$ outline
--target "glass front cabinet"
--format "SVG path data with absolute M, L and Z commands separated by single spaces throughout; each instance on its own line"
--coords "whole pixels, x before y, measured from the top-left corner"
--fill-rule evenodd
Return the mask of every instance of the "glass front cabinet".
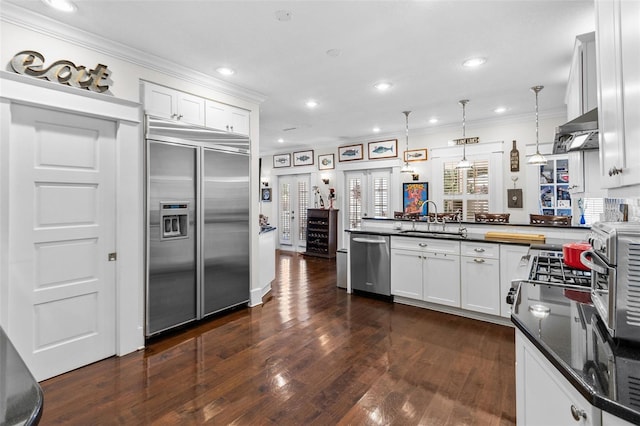
M 547 215 L 572 216 L 571 196 L 570 192 L 571 184 L 570 179 L 569 160 L 567 156 L 547 156 L 547 165 L 537 166 L 533 166 L 539 168 L 538 185 L 538 204 L 539 214 Z

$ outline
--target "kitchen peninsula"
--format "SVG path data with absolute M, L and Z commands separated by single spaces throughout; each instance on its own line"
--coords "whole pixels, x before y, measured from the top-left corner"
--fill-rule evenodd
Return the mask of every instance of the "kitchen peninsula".
M 505 301 L 513 280 L 519 278 L 526 272 L 526 262 L 522 263 L 531 243 L 541 243 L 558 245 L 571 241 L 585 241 L 590 228 L 582 226 L 557 226 L 462 222 L 428 223 L 424 221 L 373 218 L 364 219 L 361 228 L 346 230 L 350 236 L 366 234 L 388 236 L 390 294 L 394 302 L 431 309 L 504 325 L 510 324 L 511 306 Z M 351 293 L 351 261 L 352 247 L 347 265 L 347 291 Z

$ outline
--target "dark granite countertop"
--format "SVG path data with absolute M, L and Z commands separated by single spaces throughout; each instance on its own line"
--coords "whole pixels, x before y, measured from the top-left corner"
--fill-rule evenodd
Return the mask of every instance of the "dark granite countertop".
M 555 229 L 559 228 L 566 229 L 578 229 L 589 230 L 591 226 L 585 225 L 570 225 L 572 226 L 558 225 L 532 224 L 526 223 L 511 223 L 489 222 L 462 221 L 462 226 L 467 225 L 494 226 L 498 226 L 507 228 L 512 227 L 522 227 L 520 226 L 536 228 L 551 228 Z M 409 222 L 407 223 L 415 222 L 411 219 L 400 219 L 381 217 L 367 217 L 361 219 L 369 221 L 381 221 L 404 222 Z M 415 220 L 416 223 L 426 223 L 426 219 Z
M 19 424 L 30 425 L 38 424 L 42 413 L 43 405 L 43 392 L 2 328 L 0 328 L 0 408 L 0 425 L 15 425 Z
M 520 287 L 512 313 L 512 322 L 540 351 L 576 389 L 594 406 L 634 424 L 640 424 L 640 403 L 638 399 L 637 378 L 635 386 L 631 378 L 632 374 L 637 377 L 640 370 L 640 345 L 611 339 L 592 304 L 589 290 L 571 290 L 556 286 L 539 285 L 523 282 Z M 536 305 L 542 305 L 550 309 L 547 317 L 542 318 L 533 314 L 535 310 L 530 308 Z
M 376 229 L 358 229 L 348 229 L 344 232 L 353 233 L 390 236 L 399 236 L 417 238 L 434 238 L 476 242 L 529 246 L 532 244 L 539 244 L 536 242 L 521 240 L 499 239 L 493 238 L 489 239 L 485 238 L 484 234 L 476 233 L 468 233 L 464 236 L 456 235 L 455 233 L 445 234 L 439 234 L 435 232 L 405 232 L 408 230 Z M 546 238 L 545 244 L 560 245 L 560 246 L 569 240 L 554 238 Z

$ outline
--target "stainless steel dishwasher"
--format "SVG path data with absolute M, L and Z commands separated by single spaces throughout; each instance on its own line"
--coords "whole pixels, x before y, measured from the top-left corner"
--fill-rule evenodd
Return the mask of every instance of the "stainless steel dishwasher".
M 390 296 L 390 237 L 381 235 L 357 233 L 352 233 L 350 238 L 351 272 L 351 289 L 358 290 L 388 296 Z

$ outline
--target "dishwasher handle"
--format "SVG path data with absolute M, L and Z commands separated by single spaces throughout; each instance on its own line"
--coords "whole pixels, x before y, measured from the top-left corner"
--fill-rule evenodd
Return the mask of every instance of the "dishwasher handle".
M 353 240 L 351 241 L 356 242 L 371 244 L 385 244 L 387 240 L 381 239 L 373 239 L 357 237 L 355 237 L 351 239 Z

